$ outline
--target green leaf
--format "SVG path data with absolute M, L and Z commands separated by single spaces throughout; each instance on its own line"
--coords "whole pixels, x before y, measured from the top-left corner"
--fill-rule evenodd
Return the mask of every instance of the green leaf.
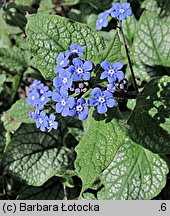
M 72 6 L 77 4 L 81 1 L 79 0 L 66 0 L 61 4 L 67 6 Z
M 168 0 L 145 0 L 142 5 L 145 9 L 145 10 L 149 11 L 158 16 L 165 22 L 170 22 L 170 12 L 169 14 L 170 8 L 170 1 Z
M 40 5 L 38 9 L 38 13 L 46 13 L 47 14 L 53 11 L 53 9 L 52 0 L 41 0 Z
M 0 93 L 1 93 L 3 89 L 3 85 L 6 80 L 6 74 L 0 74 Z
M 10 116 L 5 113 L 4 112 L 1 118 L 2 122 L 3 120 L 4 127 L 6 130 L 13 133 L 20 127 L 21 123 L 20 121 L 14 119 Z
M 85 133 L 79 144 L 77 145 L 76 150 L 77 154 L 77 158 L 75 162 L 75 166 L 79 177 L 83 180 L 83 187 L 82 192 L 86 189 L 91 186 L 98 176 L 110 163 L 113 159 L 124 137 L 124 132 L 120 126 L 118 120 L 117 112 L 112 111 L 113 115 L 113 119 L 107 119 L 109 118 L 103 119 L 103 115 L 98 115 L 92 112 L 92 109 L 86 121 L 86 126 Z
M 130 47 L 131 46 L 132 46 L 136 30 L 137 22 L 136 18 L 134 17 L 136 16 L 128 16 L 125 23 L 124 21 L 123 24 L 123 28 L 127 41 Z
M 62 146 L 62 142 L 59 130 L 48 133 L 44 133 L 40 132 L 40 130 L 36 128 L 34 124 L 23 124 L 11 138 L 11 141 L 7 148 L 3 163 L 4 171 L 21 180 L 25 182 L 26 184 L 36 186 L 40 186 L 46 182 L 50 178 L 55 175 L 60 175 L 66 171 L 72 168 L 72 160 L 70 158 L 72 154 L 70 150 Z
M 6 22 L 4 15 L 4 12 L 3 14 L 2 10 L 0 10 L 0 24 L 1 22 L 0 29 L 0 35 L 2 38 L 2 44 L 4 45 L 0 47 L 8 47 L 12 45 L 11 43 L 10 36 L 8 35 L 13 34 L 18 34 L 22 32 L 22 31 L 19 27 L 10 25 Z M 11 2 L 10 4 L 12 4 Z
M 104 186 L 97 194 L 98 199 L 112 200 L 110 199 L 119 200 L 146 200 L 151 199 L 160 193 L 162 189 L 166 183 L 166 175 L 168 172 L 168 168 L 166 162 L 160 158 L 157 154 L 154 154 L 148 150 L 138 145 L 128 138 L 126 138 L 124 142 L 120 147 L 115 156 L 114 159 L 107 168 L 101 175 L 100 177 Z
M 62 178 L 53 177 L 41 186 L 42 187 L 24 186 L 22 187 L 17 198 L 19 200 L 63 200 L 65 195 L 64 194 L 63 185 L 61 179 Z M 68 188 L 66 189 L 67 193 L 67 198 L 68 200 L 77 198 L 79 194 L 79 192 L 76 187 L 72 188 Z
M 91 30 L 90 28 L 83 24 L 71 21 L 65 18 L 59 16 L 47 15 L 42 15 L 27 15 L 28 23 L 26 29 L 27 34 L 30 47 L 31 51 L 35 58 L 37 67 L 41 72 L 43 76 L 47 79 L 52 79 L 55 75 L 55 69 L 57 64 L 56 60 L 56 56 L 61 52 L 65 52 L 69 47 L 72 43 L 78 43 L 80 46 L 85 45 L 87 46 L 86 51 L 85 58 L 92 61 L 95 59 L 95 55 L 99 52 L 103 50 L 105 46 L 103 38 L 96 33 Z
M 6 114 L 10 116 L 14 119 L 19 121 L 23 123 L 31 123 L 35 122 L 29 117 L 29 112 L 32 110 L 34 110 L 34 108 L 28 105 L 27 102 L 27 98 L 26 98 L 18 100 L 14 105 L 13 103 L 12 107 L 7 111 L 6 110 Z
M 141 71 L 145 70 L 151 76 L 159 75 L 164 75 L 169 74 L 168 66 L 169 68 L 170 66 L 170 57 L 169 53 L 170 47 L 170 43 L 169 38 L 170 30 L 167 24 L 158 17 L 148 12 L 144 12 L 141 17 L 139 21 L 133 45 L 133 50 L 134 58 L 135 62 L 139 68 L 139 75 L 140 73 L 140 69 Z
M 32 4 L 38 0 L 15 0 L 15 3 L 19 5 L 28 6 Z
M 137 99 L 136 105 L 128 122 L 130 126 L 129 132 L 131 137 L 135 142 L 140 144 L 154 152 L 161 153 L 166 153 L 164 154 L 170 153 L 170 102 L 169 98 L 170 92 L 170 77 L 166 76 L 160 78 L 156 78 L 152 80 L 148 83 L 144 89 L 140 94 Z
M 27 63 L 24 56 L 24 52 L 22 52 L 19 48 L 15 47 L 10 47 L 12 48 L 0 48 L 0 66 L 10 71 L 19 72 L 20 72 L 24 71 L 27 67 Z
M 105 50 L 96 55 L 96 58 L 94 62 L 97 64 L 99 64 L 104 61 L 108 61 L 112 64 L 116 62 L 116 61 L 120 61 L 122 59 L 121 50 L 121 45 L 118 33 L 116 32 L 115 36 L 114 37 L 107 46 Z
M 8 131 L 13 131 L 17 130 L 21 124 L 22 123 L 31 123 L 35 122 L 29 117 L 29 113 L 32 109 L 33 110 L 35 109 L 27 104 L 27 99 L 25 98 L 26 99 L 21 99 L 19 100 L 14 104 L 12 106 L 8 111 L 4 112 L 2 119 L 3 119 L 5 127 Z M 14 129 L 15 127 L 15 130 Z
M 11 45 L 11 40 L 10 42 L 9 36 L 7 32 L 8 30 L 7 25 L 2 16 L 2 11 L 0 11 L 0 24 L 1 22 L 0 29 L 0 46 L 1 48 L 5 48 Z
M 11 87 L 10 89 L 9 95 L 10 94 L 9 100 L 9 104 L 13 104 L 13 102 L 17 93 L 20 83 L 22 77 L 21 74 L 16 74 L 16 75 L 9 77 L 8 76 L 7 82 L 11 82 L 12 84 L 12 93 L 11 91 Z
M 113 1 L 114 0 L 103 0 L 105 1 L 97 0 L 80 0 L 81 3 L 88 3 L 89 4 L 96 9 L 100 9 L 104 11 L 104 10 L 109 8 L 110 6 L 111 8 L 111 5 Z

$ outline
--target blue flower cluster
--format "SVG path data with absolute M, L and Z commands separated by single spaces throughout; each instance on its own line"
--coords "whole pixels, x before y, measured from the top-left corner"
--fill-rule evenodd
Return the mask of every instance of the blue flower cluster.
M 107 86 L 107 90 L 102 91 L 101 89 L 97 87 L 93 89 L 91 93 L 92 96 L 93 97 L 88 100 L 89 105 L 93 107 L 97 106 L 97 112 L 101 114 L 102 114 L 106 113 L 108 109 L 107 107 L 112 108 L 115 106 L 116 102 L 113 98 L 113 94 L 116 90 L 116 83 L 120 83 L 124 78 L 124 74 L 121 70 L 122 66 L 123 68 L 123 63 L 119 62 L 117 62 L 112 65 L 110 65 L 110 63 L 106 61 L 105 61 L 101 63 L 101 66 L 104 70 L 105 71 L 101 74 L 100 79 L 104 79 L 107 78 L 108 82 Z
M 126 20 L 127 15 L 128 16 L 131 16 L 132 15 L 132 11 L 129 9 L 130 5 L 130 3 L 121 3 L 123 4 L 117 3 L 113 3 L 112 7 L 108 11 L 100 13 L 96 22 L 96 29 L 101 31 L 102 27 L 107 27 L 108 25 L 108 17 L 110 16 L 114 18 L 118 18 L 120 20 Z
M 57 129 L 58 127 L 58 123 L 59 122 L 55 121 L 56 116 L 53 114 L 51 114 L 48 118 L 48 115 L 43 111 L 42 110 L 46 104 L 50 101 L 52 97 L 52 93 L 49 89 L 49 87 L 44 85 L 44 84 L 37 80 L 33 80 L 35 81 L 30 85 L 29 90 L 28 98 L 27 103 L 31 106 L 35 107 L 35 109 L 34 111 L 30 111 L 29 116 L 34 120 L 36 120 L 36 125 L 38 129 L 39 127 L 41 131 L 45 131 L 46 127 L 47 128 L 49 132 L 52 128 Z
M 72 44 L 69 50 L 68 50 L 64 53 L 59 53 L 57 60 L 58 64 L 56 68 L 56 72 L 58 76 L 53 79 L 53 87 L 54 85 L 55 89 L 53 92 L 52 98 L 56 103 L 56 112 L 61 114 L 63 117 L 70 116 L 78 116 L 79 119 L 82 120 L 86 119 L 88 115 L 88 108 L 86 104 L 86 100 L 83 98 L 81 98 L 81 92 L 85 92 L 88 89 L 83 87 L 88 86 L 88 82 L 86 81 L 89 81 L 91 77 L 91 71 L 93 68 L 93 64 L 92 62 L 80 59 L 79 57 L 85 54 L 84 52 L 85 46 L 80 47 L 78 44 Z M 77 99 L 74 97 L 69 96 L 75 93 L 75 95 L 79 95 L 79 98 Z
M 79 120 L 84 120 L 88 115 L 88 108 L 86 104 L 86 100 L 80 97 L 82 93 L 86 92 L 88 89 L 88 82 L 91 77 L 91 71 L 93 67 L 92 62 L 80 59 L 80 56 L 84 55 L 85 46 L 79 47 L 79 44 L 72 44 L 69 49 L 64 53 L 60 53 L 57 57 L 57 66 L 55 71 L 57 75 L 53 80 L 54 91 L 50 91 L 48 86 L 46 86 L 40 82 L 41 81 L 36 80 L 30 85 L 27 103 L 35 108 L 35 110 L 30 112 L 29 116 L 36 121 L 36 126 L 42 131 L 54 129 L 57 129 L 58 125 L 58 121 L 55 121 L 56 117 L 53 112 L 50 116 L 42 109 L 49 105 L 48 102 L 51 101 L 51 107 L 54 102 L 55 104 L 55 109 L 56 113 L 64 117 L 69 116 L 78 116 Z M 70 96 L 72 94 L 79 95 L 79 98 L 74 97 Z
M 105 71 L 101 74 L 100 79 L 102 80 L 107 78 L 108 82 L 107 89 L 103 91 L 98 87 L 94 88 L 91 93 L 92 97 L 86 101 L 83 97 L 84 93 L 89 90 L 90 85 L 89 81 L 91 77 L 91 72 L 93 68 L 93 63 L 89 61 L 80 59 L 80 56 L 84 55 L 85 46 L 80 47 L 78 44 L 72 44 L 69 49 L 64 53 L 60 53 L 57 57 L 57 66 L 55 72 L 56 76 L 53 80 L 53 84 L 54 88 L 53 91 L 49 90 L 49 87 L 44 85 L 40 81 L 36 80 L 30 85 L 28 97 L 28 104 L 36 108 L 35 110 L 30 112 L 30 117 L 36 121 L 36 126 L 42 131 L 46 130 L 51 131 L 52 128 L 57 129 L 58 125 L 58 121 L 55 121 L 56 117 L 55 113 L 59 114 L 63 117 L 69 116 L 73 117 L 77 116 L 81 121 L 87 118 L 89 112 L 88 110 L 88 106 L 93 107 L 97 107 L 97 111 L 99 114 L 103 114 L 107 112 L 108 108 L 111 108 L 115 106 L 116 102 L 114 99 L 113 93 L 117 90 L 116 83 L 120 83 L 124 78 L 124 74 L 121 70 L 123 66 L 122 62 L 117 62 L 112 65 L 111 66 L 109 62 L 105 61 L 101 63 L 101 67 Z M 50 109 L 53 109 L 52 114 L 48 114 L 42 110 L 47 107 L 48 112 L 51 113 Z

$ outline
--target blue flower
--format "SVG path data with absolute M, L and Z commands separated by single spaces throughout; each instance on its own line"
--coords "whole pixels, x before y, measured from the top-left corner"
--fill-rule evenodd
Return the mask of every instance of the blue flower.
M 70 110 L 70 114 L 68 115 L 73 116 L 78 116 L 80 120 L 83 120 L 87 118 L 88 114 L 88 107 L 86 105 L 86 100 L 83 98 L 79 98 L 75 104 L 72 110 Z
M 99 14 L 98 17 L 98 18 L 96 22 L 96 28 L 97 30 L 101 30 L 103 26 L 104 27 L 107 27 L 108 25 L 108 19 L 109 13 L 107 12 L 103 12 Z
M 59 77 L 55 77 L 53 80 L 53 84 L 55 88 L 56 86 L 56 89 L 60 89 L 61 87 L 65 89 L 67 89 L 71 87 L 73 83 L 73 80 L 71 76 L 72 74 L 70 73 L 66 70 L 62 70 L 61 72 L 60 70 Z
M 64 90 L 62 90 L 61 89 L 60 94 L 56 92 L 53 92 L 53 96 L 52 97 L 55 102 L 57 102 L 56 107 L 56 112 L 58 113 L 62 113 L 60 114 L 64 117 L 69 115 L 69 109 L 74 107 L 75 103 L 76 103 L 76 99 L 72 97 L 69 98 L 68 95 L 68 91 Z
M 120 21 L 121 20 L 126 20 L 127 15 L 128 16 L 131 16 L 132 15 L 132 11 L 129 9 L 130 5 L 130 3 L 121 3 L 123 4 L 118 3 L 114 3 L 113 2 L 111 15 L 113 18 L 118 17 Z
M 119 70 L 123 67 L 123 63 L 119 62 L 114 63 L 112 66 L 111 66 L 109 62 L 105 61 L 101 63 L 101 66 L 105 71 L 101 74 L 100 79 L 103 79 L 108 78 L 108 82 L 111 83 L 115 82 L 118 79 L 120 82 L 123 78 L 124 80 L 124 73 L 121 71 Z
M 80 80 L 81 78 L 86 81 L 90 79 L 91 75 L 89 71 L 93 68 L 93 66 L 92 62 L 88 61 L 85 61 L 84 64 L 82 60 L 78 58 L 74 58 L 73 60 L 74 70 L 73 77 L 72 75 L 73 80 Z
M 72 86 L 68 89 L 72 92 L 76 91 L 75 90 L 75 85 L 73 83 Z
M 42 82 L 38 80 L 34 80 L 33 82 L 29 87 L 29 91 L 31 91 L 37 89 L 38 85 Z
M 34 120 L 37 119 L 40 113 L 40 110 L 36 109 L 35 111 L 30 111 L 29 113 L 29 117 Z
M 36 107 L 37 106 L 39 102 L 40 94 L 35 90 L 34 90 L 30 92 L 29 91 L 27 103 L 31 106 Z
M 87 47 L 85 46 L 81 46 L 80 48 L 78 44 L 73 44 L 71 45 L 70 46 L 70 50 L 67 50 L 66 52 L 66 56 L 75 55 L 81 56 L 85 54 L 83 50 Z
M 84 87 L 84 83 L 79 83 L 79 85 L 78 85 L 80 89 L 83 89 Z
M 38 114 L 38 117 L 36 119 L 36 126 L 38 129 L 39 127 L 41 131 L 44 132 L 46 127 L 48 127 L 48 117 L 44 111 L 41 111 L 39 116 Z
M 59 53 L 59 56 L 58 54 L 56 61 L 57 59 L 58 64 L 55 71 L 57 74 L 60 70 L 60 69 L 68 66 L 70 62 L 68 59 L 68 55 L 62 54 L 64 53 Z
M 114 93 L 116 90 L 116 88 L 114 84 L 107 84 L 107 90 L 110 92 Z
M 76 88 L 75 91 L 76 95 L 79 95 L 81 92 L 80 88 Z
M 49 90 L 49 87 L 44 85 L 43 83 L 42 83 L 38 85 L 37 88 L 37 89 L 41 95 L 42 95 Z
M 46 103 L 47 103 L 52 99 L 50 97 L 52 96 L 52 92 L 51 91 L 47 91 L 49 92 L 46 92 L 40 97 L 38 105 L 37 104 L 38 109 L 42 109 Z
M 93 107 L 97 106 L 97 112 L 101 114 L 103 114 L 107 112 L 107 107 L 111 108 L 115 106 L 116 102 L 113 98 L 113 94 L 107 90 L 103 91 L 99 88 L 97 87 L 92 90 L 91 94 L 93 97 L 88 99 L 88 104 Z
M 49 133 L 53 128 L 56 129 L 58 128 L 58 123 L 59 122 L 55 121 L 56 116 L 53 114 L 52 113 L 48 119 L 48 127 L 47 128 Z

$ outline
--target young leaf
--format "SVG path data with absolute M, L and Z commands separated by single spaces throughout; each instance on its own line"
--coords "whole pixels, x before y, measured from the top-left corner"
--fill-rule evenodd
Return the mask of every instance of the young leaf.
M 34 124 L 23 124 L 12 137 L 7 149 L 4 159 L 3 166 L 4 171 L 11 174 L 14 177 L 18 178 L 23 181 L 29 185 L 40 186 L 45 183 L 48 179 L 57 174 L 61 175 L 63 172 L 72 168 L 72 163 L 70 159 L 72 154 L 70 150 L 62 146 L 59 130 L 49 133 L 44 133 L 40 132 L 40 130 L 36 128 Z
M 65 18 L 59 16 L 47 15 L 38 14 L 38 15 L 27 15 L 28 22 L 26 30 L 31 51 L 35 58 L 37 67 L 41 72 L 43 76 L 47 79 L 52 79 L 55 75 L 55 69 L 57 64 L 56 59 L 57 55 L 61 52 L 65 52 L 71 44 L 77 43 L 81 46 L 87 46 L 86 51 L 85 58 L 92 61 L 94 60 L 97 53 L 103 50 L 105 46 L 103 38 L 93 31 L 87 26 L 83 24 L 76 22 L 71 21 Z
M 146 86 L 137 99 L 136 105 L 128 122 L 130 126 L 129 133 L 131 137 L 135 142 L 140 144 L 154 152 L 168 154 L 166 153 L 170 153 L 170 103 L 169 99 L 170 91 L 170 77 L 166 76 L 160 78 L 156 78 L 150 81 Z

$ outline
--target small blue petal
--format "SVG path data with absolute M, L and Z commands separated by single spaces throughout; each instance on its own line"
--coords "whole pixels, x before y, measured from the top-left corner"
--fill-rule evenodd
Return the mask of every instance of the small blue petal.
M 122 3 L 121 5 L 122 9 L 126 10 L 127 9 L 130 7 L 130 3 Z
M 99 114 L 103 114 L 107 112 L 107 107 L 105 103 L 102 103 L 97 106 L 97 110 Z
M 114 99 L 110 99 L 106 101 L 108 102 L 106 103 L 109 108 L 111 108 L 115 106 L 116 105 L 116 101 Z
M 86 81 L 90 80 L 91 75 L 90 72 L 85 72 L 82 77 L 84 81 Z
M 105 61 L 101 63 L 101 67 L 105 70 L 106 70 L 106 71 L 110 69 L 111 67 L 110 63 L 107 61 Z

